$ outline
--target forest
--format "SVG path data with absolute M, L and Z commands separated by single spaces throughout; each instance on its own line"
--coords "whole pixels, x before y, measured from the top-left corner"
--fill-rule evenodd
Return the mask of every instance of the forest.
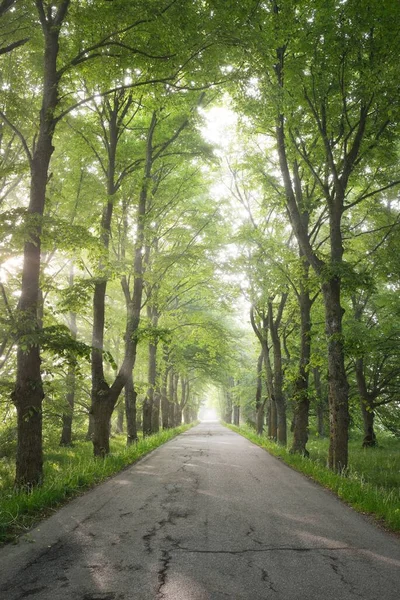
M 319 460 L 325 471 L 343 479 L 352 467 L 352 447 L 378 473 L 386 470 L 391 506 L 400 526 L 399 472 L 400 398 L 399 142 L 400 138 L 400 4 L 391 0 L 245 0 L 239 3 L 220 0 L 1 0 L 0 5 L 0 333 L 0 494 L 21 498 L 46 485 L 49 470 L 62 471 L 66 456 L 85 447 L 86 459 L 101 465 L 118 451 L 111 446 L 116 439 L 121 451 L 196 422 L 202 406 L 214 407 L 223 421 L 301 461 L 312 461 L 317 442 Z

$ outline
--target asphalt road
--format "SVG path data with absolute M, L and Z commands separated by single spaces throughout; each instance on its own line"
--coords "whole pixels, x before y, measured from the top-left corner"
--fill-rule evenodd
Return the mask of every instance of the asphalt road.
M 266 599 L 283 600 L 400 600 L 400 542 L 398 538 L 381 530 L 343 504 L 331 494 L 292 470 L 240 436 L 215 423 L 203 423 L 171 441 L 135 465 L 69 504 L 36 528 L 18 544 L 0 549 L 0 600 L 19 600 L 32 597 L 36 600 L 262 600 Z

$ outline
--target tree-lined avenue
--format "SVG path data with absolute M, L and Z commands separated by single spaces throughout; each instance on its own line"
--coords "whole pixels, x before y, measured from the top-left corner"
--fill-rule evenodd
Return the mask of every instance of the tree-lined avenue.
M 400 545 L 396 537 L 381 530 L 340 502 L 329 492 L 319 487 L 237 434 L 215 423 L 205 422 L 166 444 L 141 461 L 65 507 L 36 528 L 15 546 L 0 549 L 0 595 L 3 600 L 18 600 L 32 596 L 39 600 L 153 600 L 162 598 L 168 600 L 253 600 L 273 598 L 277 600 L 330 599 L 396 600 L 400 586 Z

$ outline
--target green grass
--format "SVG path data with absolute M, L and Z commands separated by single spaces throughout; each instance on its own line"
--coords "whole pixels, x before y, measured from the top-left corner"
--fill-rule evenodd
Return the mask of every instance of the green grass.
M 137 444 L 126 447 L 126 437 L 122 435 L 116 436 L 111 440 L 111 453 L 103 460 L 93 458 L 93 448 L 91 442 L 79 442 L 72 448 L 50 448 L 45 452 L 44 475 L 44 484 L 28 493 L 15 492 L 13 488 L 14 468 L 10 460 L 0 459 L 0 543 L 12 541 L 20 534 L 27 531 L 39 520 L 71 498 L 80 494 L 131 464 L 174 437 L 190 428 L 192 425 L 183 425 L 139 440 Z
M 307 446 L 310 453 L 310 458 L 290 454 L 287 449 L 278 445 L 267 438 L 259 436 L 250 428 L 246 426 L 238 427 L 226 425 L 231 429 L 280 458 L 286 463 L 334 492 L 337 496 L 361 513 L 372 515 L 378 519 L 384 526 L 394 531 L 400 531 L 400 449 L 398 440 L 388 437 L 384 437 L 377 448 L 362 449 L 362 439 L 356 437 L 349 442 L 349 467 L 346 474 L 340 475 L 332 472 L 326 466 L 329 443 L 327 439 L 311 438 Z

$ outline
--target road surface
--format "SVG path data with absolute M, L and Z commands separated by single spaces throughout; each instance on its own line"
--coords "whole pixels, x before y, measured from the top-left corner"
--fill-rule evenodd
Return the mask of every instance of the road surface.
M 0 600 L 159 600 L 355 600 L 400 600 L 400 543 L 398 538 L 379 529 L 344 505 L 329 492 L 311 482 L 247 440 L 216 423 L 203 423 L 166 444 L 132 467 L 70 503 L 36 528 L 17 545 L 10 545 L 0 550 Z

